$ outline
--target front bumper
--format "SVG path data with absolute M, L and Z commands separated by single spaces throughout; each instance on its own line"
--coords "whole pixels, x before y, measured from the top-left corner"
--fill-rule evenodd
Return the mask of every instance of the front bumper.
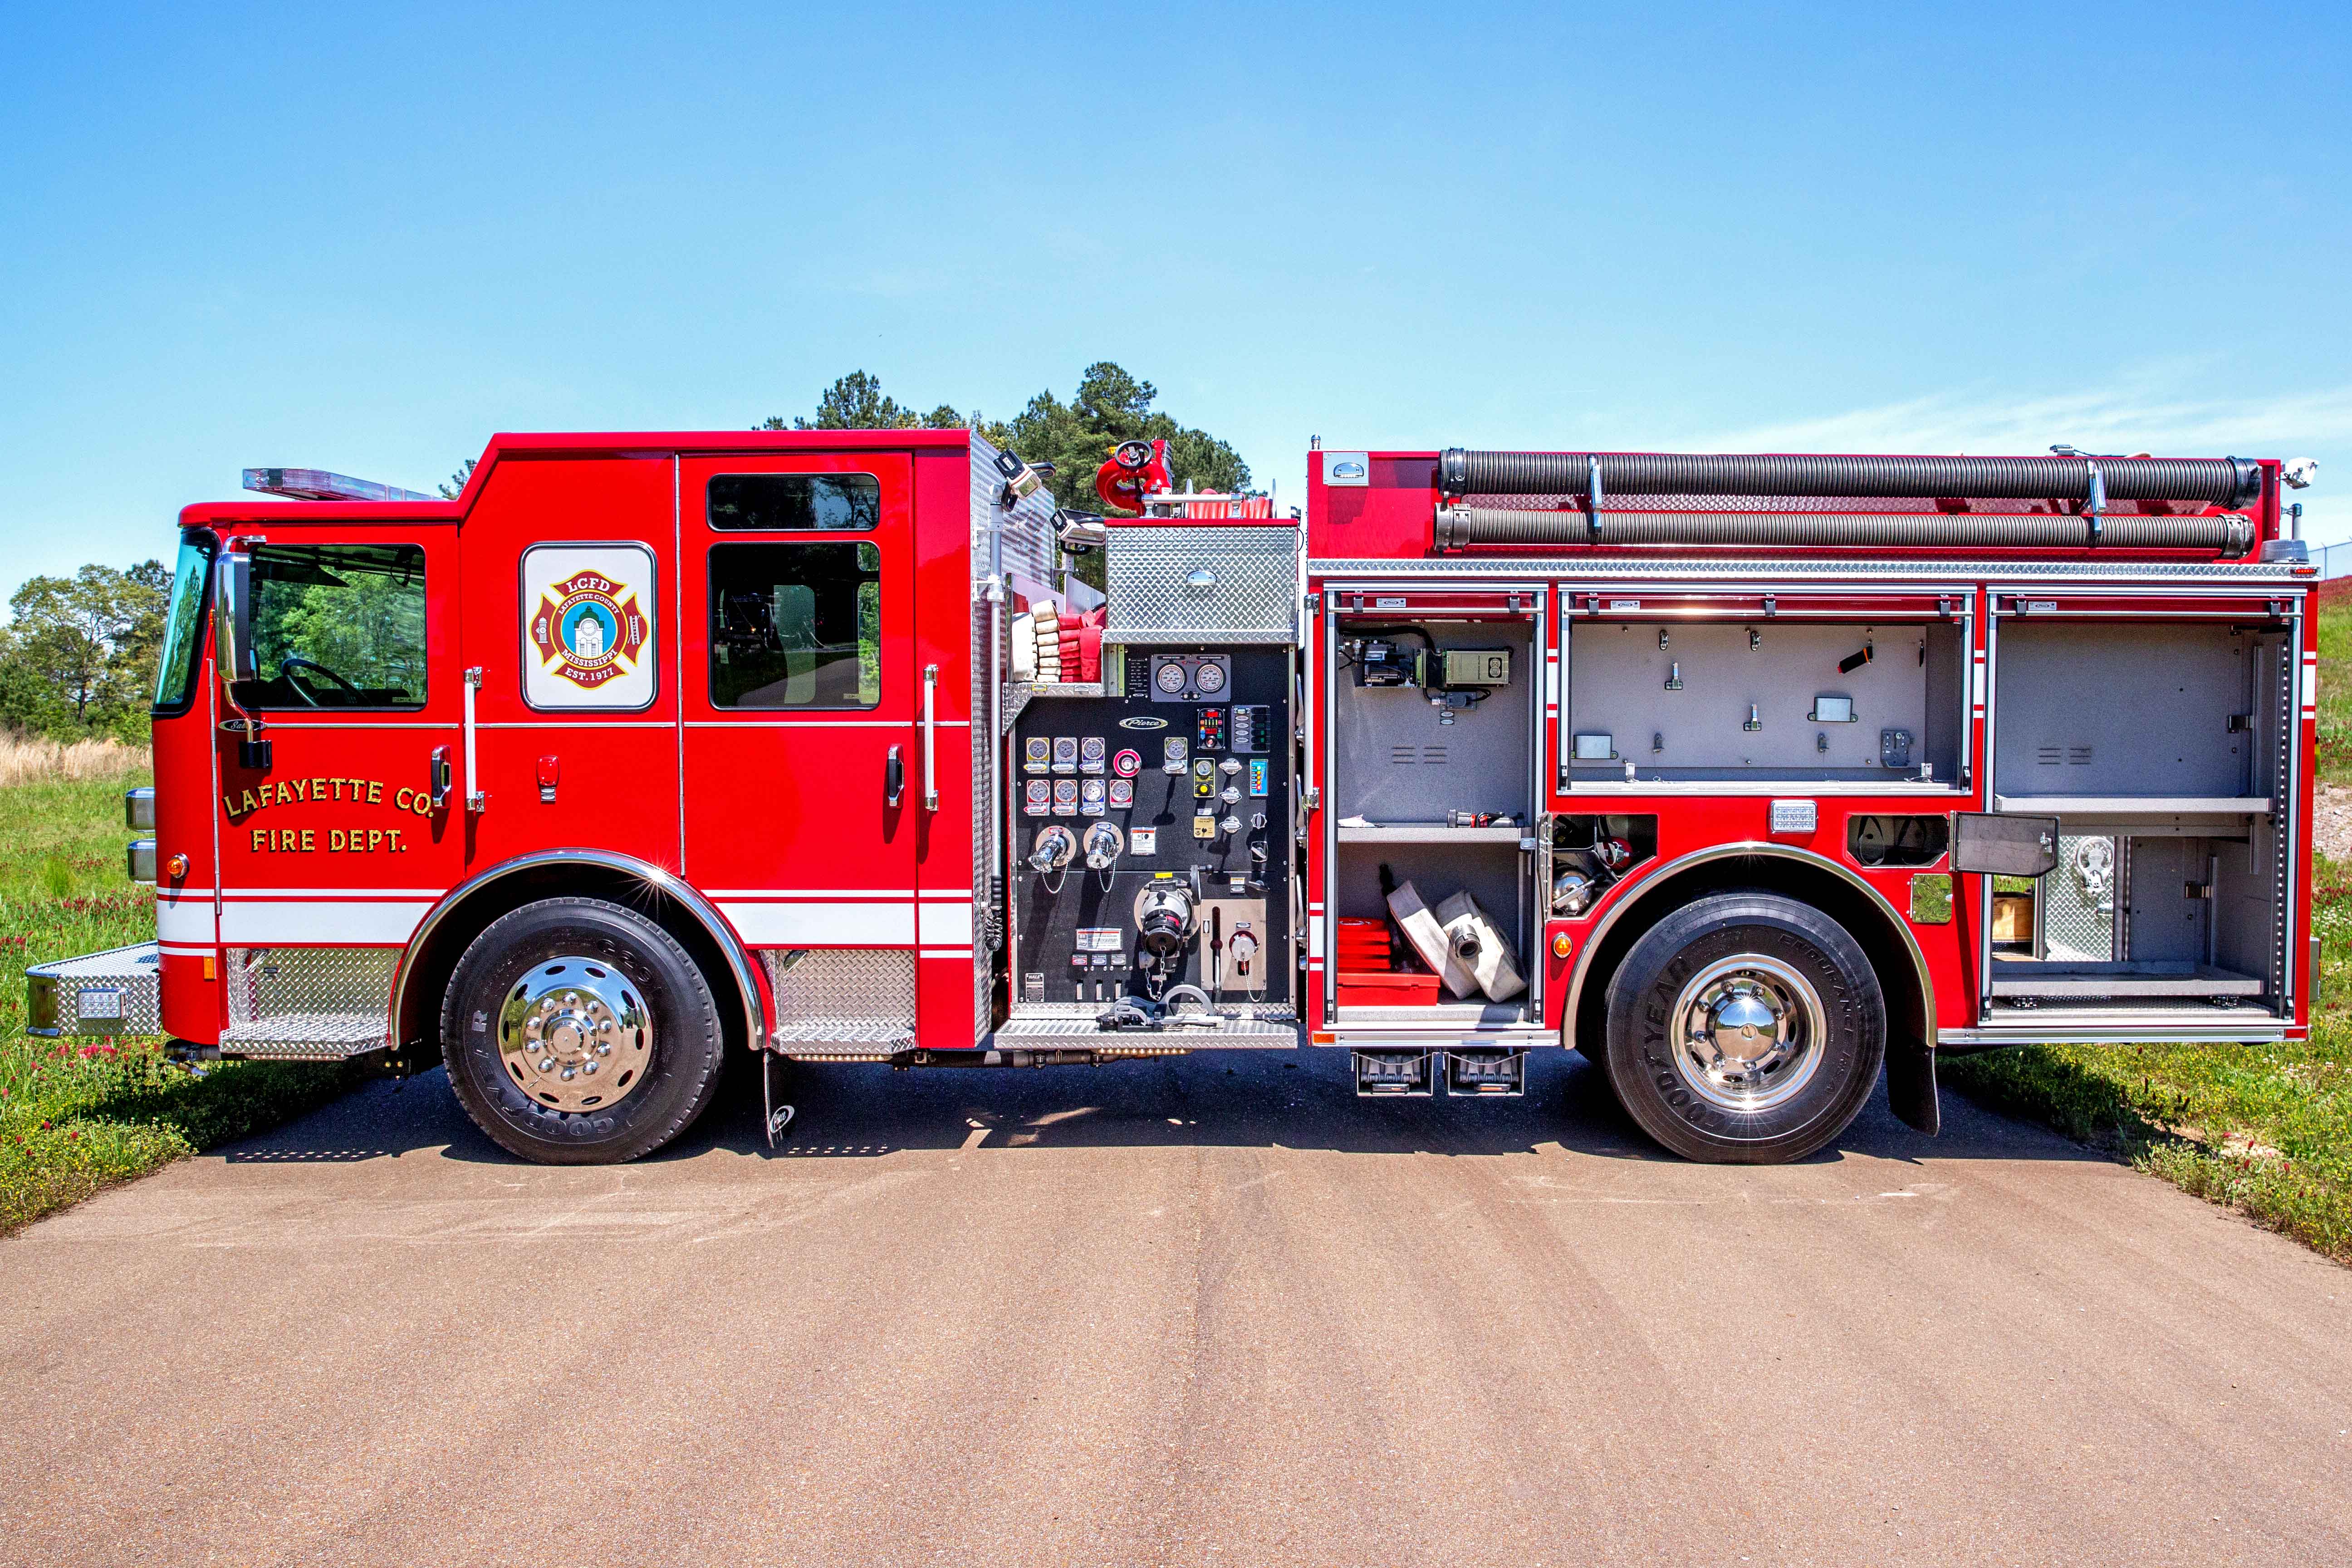
M 45 1037 L 161 1034 L 159 943 L 150 942 L 29 967 L 26 971 L 26 1034 Z

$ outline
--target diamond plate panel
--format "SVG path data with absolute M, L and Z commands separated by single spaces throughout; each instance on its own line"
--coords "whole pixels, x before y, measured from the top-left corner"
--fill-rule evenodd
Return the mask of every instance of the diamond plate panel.
M 152 942 L 28 967 L 26 972 L 28 989 L 28 1031 L 69 1036 L 153 1035 L 161 1033 L 159 989 L 160 948 Z M 121 1016 L 83 1018 L 84 992 L 112 993 Z M 102 1008 L 103 997 L 88 998 L 93 1008 Z
M 398 950 L 278 946 L 227 949 L 225 982 L 231 1029 L 288 1017 L 345 1015 L 372 1016 L 374 1034 L 383 1036 L 394 975 L 399 956 Z
M 2118 844 L 2109 836 L 2061 836 L 2058 842 L 2059 865 L 2042 879 L 2043 906 L 2042 914 L 2044 957 L 2054 961 L 2114 962 Z
M 915 1021 L 915 953 L 906 950 L 851 949 L 811 950 L 763 950 L 760 955 L 776 999 L 776 1027 L 770 1040 L 778 1047 L 792 1047 L 794 1054 L 824 1054 L 808 1048 L 834 1045 L 846 1051 L 871 1052 L 878 1046 L 912 1045 Z
M 1108 613 L 1105 641 L 1131 644 L 1202 641 L 1296 645 L 1299 532 L 1292 527 L 1118 527 L 1106 552 Z
M 1040 489 L 1009 510 L 1001 506 L 1002 481 L 993 467 L 998 449 L 976 434 L 971 437 L 970 459 L 971 526 L 970 557 L 971 584 L 971 712 L 972 886 L 976 900 L 971 1014 L 974 1042 L 985 1036 L 990 1024 L 993 954 L 988 940 L 997 867 L 1003 865 L 1001 735 L 1011 724 L 1000 710 L 999 733 L 992 736 L 980 718 L 989 711 L 991 678 L 1009 668 L 1009 617 L 1002 612 L 1002 598 L 991 601 L 992 568 L 1023 573 L 1040 581 L 1050 581 L 1057 550 L 1052 521 L 1055 505 L 1050 490 Z

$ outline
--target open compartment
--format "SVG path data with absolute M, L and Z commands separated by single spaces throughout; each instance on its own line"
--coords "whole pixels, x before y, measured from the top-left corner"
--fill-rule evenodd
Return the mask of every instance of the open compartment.
M 2251 618 L 2000 618 L 1992 650 L 1992 805 L 2001 816 L 2052 825 L 2056 865 L 2031 881 L 1997 881 L 1984 953 L 1986 1020 L 2022 1024 L 2052 1013 L 2136 1018 L 2291 1014 L 2292 958 L 2286 940 L 2294 837 L 2294 671 L 2292 629 L 2257 611 Z
M 1965 619 L 1957 615 L 1906 619 L 1885 619 L 1577 616 L 1567 626 L 1567 700 L 1562 717 L 1560 777 L 1562 789 L 1633 785 L 1862 784 L 1875 788 L 1954 789 L 1965 779 L 1967 721 Z
M 1375 921 L 1390 928 L 1390 969 L 1367 968 L 1379 957 L 1361 924 L 1334 926 L 1354 935 L 1348 952 L 1335 952 L 1334 992 L 1340 1021 L 1492 1027 L 1522 1024 L 1533 1005 L 1535 728 L 1538 651 L 1532 612 L 1477 618 L 1342 616 L 1334 628 L 1329 768 L 1333 827 L 1327 901 L 1335 922 Z M 1465 997 L 1430 982 L 1434 973 L 1391 917 L 1386 885 L 1411 888 L 1452 936 L 1447 900 L 1467 894 L 1486 918 L 1486 941 L 1498 941 L 1519 985 L 1499 1000 L 1479 987 Z

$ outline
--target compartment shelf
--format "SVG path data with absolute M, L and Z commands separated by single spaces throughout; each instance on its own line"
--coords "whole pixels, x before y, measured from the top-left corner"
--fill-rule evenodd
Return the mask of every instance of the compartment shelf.
M 1992 997 L 2081 998 L 2258 996 L 2267 988 L 2261 978 L 2210 964 L 2187 962 L 2040 962 L 1996 957 L 1989 987 Z
M 1532 834 L 1531 828 L 1515 825 L 1475 827 L 1450 827 L 1441 824 L 1384 824 L 1366 826 L 1340 826 L 1337 828 L 1339 843 L 1449 844 L 1507 844 L 1517 847 Z
M 2079 817 L 2124 818 L 2149 816 L 2266 816 L 2272 814 L 2273 804 L 2267 796 L 2192 796 L 2042 795 L 2023 796 L 1995 795 L 1992 798 L 1994 810 L 2009 813 Z

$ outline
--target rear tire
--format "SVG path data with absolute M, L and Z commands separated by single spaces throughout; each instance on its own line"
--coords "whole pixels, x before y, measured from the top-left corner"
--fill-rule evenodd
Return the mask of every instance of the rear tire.
M 486 1134 L 512 1153 L 538 1163 L 571 1164 L 617 1163 L 639 1158 L 676 1138 L 706 1109 L 718 1089 L 725 1039 L 716 999 L 695 962 L 674 938 L 644 916 L 603 900 L 572 897 L 534 901 L 499 919 L 476 938 L 459 959 L 445 994 L 441 1027 L 450 1084 L 460 1104 Z
M 1858 1114 L 1876 1083 L 1885 1055 L 1885 1009 L 1882 988 L 1865 954 L 1843 927 L 1818 909 L 1762 891 L 1710 896 L 1670 913 L 1633 944 L 1610 981 L 1605 1069 L 1623 1108 L 1652 1139 L 1685 1158 L 1716 1163 L 1777 1163 L 1801 1159 L 1834 1140 Z

